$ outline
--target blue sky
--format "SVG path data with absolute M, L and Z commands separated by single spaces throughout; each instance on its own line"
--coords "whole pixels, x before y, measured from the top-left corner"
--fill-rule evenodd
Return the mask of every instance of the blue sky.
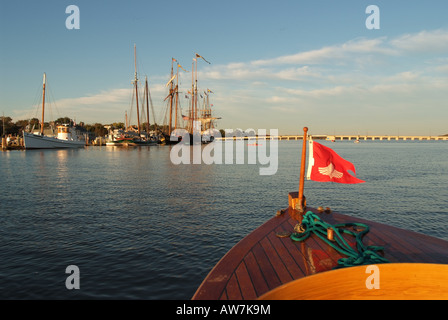
M 148 77 L 157 120 L 162 118 L 172 56 L 189 72 L 196 51 L 209 61 L 210 65 L 200 60 L 198 66 L 199 86 L 201 90 L 211 89 L 215 114 L 222 117 L 217 127 L 224 129 L 278 129 L 281 134 L 298 134 L 304 126 L 309 126 L 311 134 L 396 134 L 435 135 L 448 133 L 448 34 L 448 1 L 382 1 L 378 0 L 304 1 L 232 1 L 118 1 L 108 0 L 0 1 L 0 111 L 16 120 L 34 117 L 43 74 L 47 74 L 54 109 L 49 117 L 69 116 L 88 123 L 107 123 L 124 121 L 124 111 L 130 112 L 131 84 L 134 74 L 133 47 L 136 43 L 139 78 Z M 73 4 L 80 9 L 80 30 L 69 30 L 65 27 L 66 7 Z M 367 5 L 376 4 L 380 10 L 380 30 L 370 30 L 365 27 Z M 181 88 L 184 92 L 191 87 L 191 73 L 181 73 Z M 181 106 L 186 111 L 188 101 L 183 99 Z

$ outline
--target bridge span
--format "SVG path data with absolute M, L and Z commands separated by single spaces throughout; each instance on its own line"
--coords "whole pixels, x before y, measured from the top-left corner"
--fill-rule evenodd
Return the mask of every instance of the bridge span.
M 390 140 L 400 141 L 398 140 L 404 141 L 408 140 L 413 141 L 448 141 L 448 136 L 421 136 L 399 135 L 312 135 L 313 139 L 318 140 L 342 141 L 346 140 L 351 141 L 351 140 L 356 141 L 378 140 L 383 141 L 381 140 L 392 141 Z M 218 138 L 216 139 L 225 140 L 275 140 L 273 139 L 282 140 L 302 140 L 303 135 L 285 135 L 271 136 L 270 135 L 257 137 L 258 136 L 234 136 Z

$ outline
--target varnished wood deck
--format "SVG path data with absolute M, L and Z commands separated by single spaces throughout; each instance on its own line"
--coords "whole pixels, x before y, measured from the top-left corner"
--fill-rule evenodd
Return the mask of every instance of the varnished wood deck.
M 222 258 L 205 279 L 193 297 L 194 300 L 252 300 L 286 283 L 317 273 L 331 270 L 336 266 L 339 258 L 344 257 L 317 237 L 313 235 L 304 242 L 295 242 L 288 237 L 282 238 L 277 236 L 277 232 L 284 231 L 292 232 L 300 217 L 292 210 L 291 205 L 279 216 L 275 216 L 239 242 Z M 367 224 L 371 229 L 363 239 L 365 245 L 384 246 L 384 257 L 393 263 L 425 263 L 448 264 L 448 242 L 440 239 L 390 226 L 336 213 L 317 213 L 322 219 L 330 224 L 356 222 Z M 290 193 L 290 202 L 297 197 L 297 193 Z M 307 211 L 317 212 L 314 208 L 308 208 Z

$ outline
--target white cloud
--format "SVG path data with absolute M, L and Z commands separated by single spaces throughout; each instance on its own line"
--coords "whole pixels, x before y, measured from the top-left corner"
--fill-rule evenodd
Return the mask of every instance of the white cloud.
M 213 80 L 252 80 L 256 81 L 277 80 L 313 81 L 317 79 L 334 83 L 343 79 L 344 83 L 354 72 L 375 73 L 380 72 L 387 73 L 388 64 L 392 67 L 397 67 L 395 58 L 405 67 L 407 59 L 417 52 L 426 54 L 430 56 L 436 56 L 440 54 L 448 54 L 448 31 L 442 30 L 434 31 L 423 31 L 419 33 L 400 36 L 390 40 L 385 37 L 372 39 L 358 38 L 339 45 L 327 46 L 319 49 L 263 60 L 256 60 L 245 63 L 235 62 L 224 65 L 207 66 L 201 74 L 201 78 Z M 444 67 L 439 69 L 443 71 Z
M 302 52 L 296 54 L 278 57 L 273 59 L 253 61 L 251 64 L 255 66 L 266 66 L 290 64 L 319 64 L 332 62 L 333 63 L 339 64 L 348 62 L 347 59 L 351 59 L 353 55 L 362 54 L 373 54 L 398 55 L 397 51 L 384 45 L 385 41 L 385 38 L 379 38 L 375 39 L 358 39 L 347 42 L 341 45 L 328 46 L 320 49 Z
M 435 30 L 433 31 L 422 31 L 416 34 L 407 34 L 391 40 L 390 44 L 394 47 L 408 53 L 413 52 L 440 53 L 447 53 L 448 49 L 448 30 Z
M 63 108 L 82 106 L 93 107 L 93 106 L 118 103 L 123 103 L 127 102 L 130 96 L 130 89 L 113 89 L 108 91 L 103 91 L 99 93 L 91 95 L 85 96 L 87 97 L 71 98 L 61 99 L 57 101 L 58 105 Z

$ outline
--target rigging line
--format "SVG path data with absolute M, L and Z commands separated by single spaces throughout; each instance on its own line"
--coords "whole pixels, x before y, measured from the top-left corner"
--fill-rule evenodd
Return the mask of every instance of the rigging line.
M 153 117 L 153 122 L 154 120 L 153 124 L 156 124 L 155 117 L 154 107 L 153 105 L 152 98 L 150 92 L 149 80 L 148 81 L 148 95 L 150 103 L 152 113 Z M 149 79 L 149 76 L 148 78 Z M 149 118 L 149 115 L 148 116 Z
M 48 85 L 48 80 L 47 82 L 47 86 L 49 93 L 50 97 L 49 101 L 50 109 L 51 116 L 53 116 L 52 111 L 53 104 L 56 111 L 56 112 L 60 119 L 62 116 L 57 106 L 56 101 L 54 97 L 51 85 Z M 53 119 L 54 121 L 54 118 Z
M 141 101 L 140 116 L 140 121 L 143 125 L 144 122 L 142 121 L 147 118 L 146 115 L 146 103 L 145 94 L 144 90 L 140 90 L 140 100 L 138 101 Z
M 132 91 L 130 105 L 129 110 L 130 108 L 130 111 L 128 117 L 128 125 L 131 126 L 132 115 L 134 100 L 134 93 L 132 89 Z
M 165 125 L 168 121 L 168 107 L 164 109 L 164 113 L 163 113 L 162 114 L 162 118 L 161 116 L 162 120 L 162 126 L 166 126 Z M 162 111 L 163 112 L 163 109 Z

